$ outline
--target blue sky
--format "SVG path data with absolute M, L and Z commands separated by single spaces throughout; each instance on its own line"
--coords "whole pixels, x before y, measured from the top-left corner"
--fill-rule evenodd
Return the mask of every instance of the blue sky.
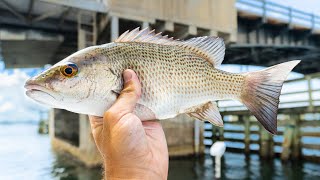
M 39 120 L 39 111 L 44 111 L 49 109 L 36 103 L 31 100 L 25 95 L 25 91 L 23 87 L 26 80 L 31 76 L 38 73 L 43 69 L 26 69 L 4 70 L 4 65 L 0 61 L 0 121 L 14 121 Z M 314 13 L 320 15 L 320 0 L 270 0 L 276 3 L 281 4 L 305 11 Z M 261 67 L 252 67 L 224 65 L 222 69 L 233 72 L 250 71 L 254 70 L 261 69 Z M 291 74 L 290 77 L 292 78 L 297 77 L 301 77 L 301 75 L 295 74 Z
M 40 105 L 29 98 L 25 95 L 24 82 L 31 76 L 37 74 L 42 70 L 40 68 L 36 69 L 15 69 L 5 70 L 0 66 L 0 122 L 16 122 L 31 121 L 35 121 L 39 120 L 40 116 L 40 111 L 45 111 L 49 109 L 41 105 Z
M 269 0 L 267 1 L 271 1 L 275 3 L 280 4 L 287 6 L 291 6 L 293 8 L 307 12 L 317 14 L 319 17 L 320 15 L 320 1 L 318 0 Z

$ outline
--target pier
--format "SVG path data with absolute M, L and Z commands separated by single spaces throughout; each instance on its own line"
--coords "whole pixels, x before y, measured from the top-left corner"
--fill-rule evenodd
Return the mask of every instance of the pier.
M 290 159 L 305 159 L 320 162 L 320 144 L 316 142 L 320 141 L 320 95 L 320 73 L 307 75 L 303 78 L 286 81 L 283 88 L 288 92 L 283 92 L 280 97 L 280 99 L 287 99 L 280 101 L 280 108 L 278 112 L 278 131 L 277 135 L 272 135 L 265 130 L 252 115 L 248 112 L 244 106 L 240 105 L 227 106 L 227 101 L 221 101 L 219 102 L 221 113 L 224 119 L 224 128 L 214 127 L 209 123 L 205 122 L 204 139 L 205 143 L 208 147 L 217 140 L 226 141 L 228 150 L 241 151 L 247 153 L 258 152 L 262 158 L 271 158 L 279 155 L 284 162 Z M 298 85 L 298 83 L 307 85 L 307 89 L 299 90 L 285 88 L 294 83 Z M 306 138 L 311 138 L 313 141 L 304 142 Z M 318 152 L 318 154 L 310 153 L 311 152 Z

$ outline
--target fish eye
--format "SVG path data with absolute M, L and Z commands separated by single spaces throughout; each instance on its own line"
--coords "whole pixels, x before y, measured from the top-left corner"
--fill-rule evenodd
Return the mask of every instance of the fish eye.
M 78 71 L 78 68 L 76 64 L 66 64 L 68 65 L 64 65 L 60 68 L 60 72 L 66 77 L 72 77 L 76 75 Z

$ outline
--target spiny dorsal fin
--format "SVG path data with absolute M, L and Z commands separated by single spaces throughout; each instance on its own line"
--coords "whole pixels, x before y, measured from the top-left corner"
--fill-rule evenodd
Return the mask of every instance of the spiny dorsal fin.
M 166 45 L 173 45 L 178 46 L 189 49 L 191 51 L 203 57 L 211 63 L 216 67 L 220 66 L 224 58 L 225 51 L 225 47 L 224 43 L 222 39 L 217 37 L 209 37 L 207 36 L 194 38 L 184 41 L 174 40 L 172 37 L 168 39 L 168 35 L 164 36 L 160 33 L 155 34 L 155 30 L 151 30 L 151 31 L 147 28 L 139 31 L 139 27 L 131 31 L 127 31 L 120 36 L 115 42 L 137 42 L 152 43 Z
M 131 31 L 127 31 L 124 33 L 117 39 L 113 42 L 139 42 L 152 43 L 159 44 L 172 45 L 176 45 L 176 43 L 182 43 L 178 41 L 173 39 L 172 37 L 170 38 L 168 38 L 167 34 L 166 36 L 162 36 L 161 33 L 162 32 L 155 34 L 155 30 L 151 30 L 151 31 L 147 28 L 144 29 L 139 31 L 139 27 Z
M 194 47 L 200 51 L 199 53 L 210 61 L 214 66 L 216 68 L 220 66 L 224 58 L 225 52 L 225 46 L 224 42 L 222 38 L 216 37 L 205 36 L 203 37 L 199 37 L 193 38 L 183 42 L 182 43 L 186 46 Z

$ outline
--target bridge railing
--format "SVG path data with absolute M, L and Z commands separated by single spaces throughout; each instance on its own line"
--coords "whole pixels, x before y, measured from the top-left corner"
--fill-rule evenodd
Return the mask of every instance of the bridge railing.
M 302 78 L 294 79 L 286 81 L 283 86 L 282 92 L 280 98 L 280 106 L 279 104 L 280 109 L 294 108 L 301 107 L 307 108 L 307 111 L 313 111 L 316 106 L 320 106 L 320 73 L 313 74 L 307 75 Z M 219 109 L 222 111 L 236 111 L 247 110 L 240 102 L 236 102 L 228 100 L 218 101 Z
M 296 25 L 301 25 L 309 27 L 312 30 L 319 29 L 320 27 L 320 16 L 318 16 L 312 13 L 309 13 L 289 7 L 265 0 L 237 0 L 237 6 L 238 10 L 241 10 L 253 13 L 261 16 L 263 21 L 266 22 L 268 18 L 271 18 L 279 20 L 286 21 L 291 27 L 295 24 Z

